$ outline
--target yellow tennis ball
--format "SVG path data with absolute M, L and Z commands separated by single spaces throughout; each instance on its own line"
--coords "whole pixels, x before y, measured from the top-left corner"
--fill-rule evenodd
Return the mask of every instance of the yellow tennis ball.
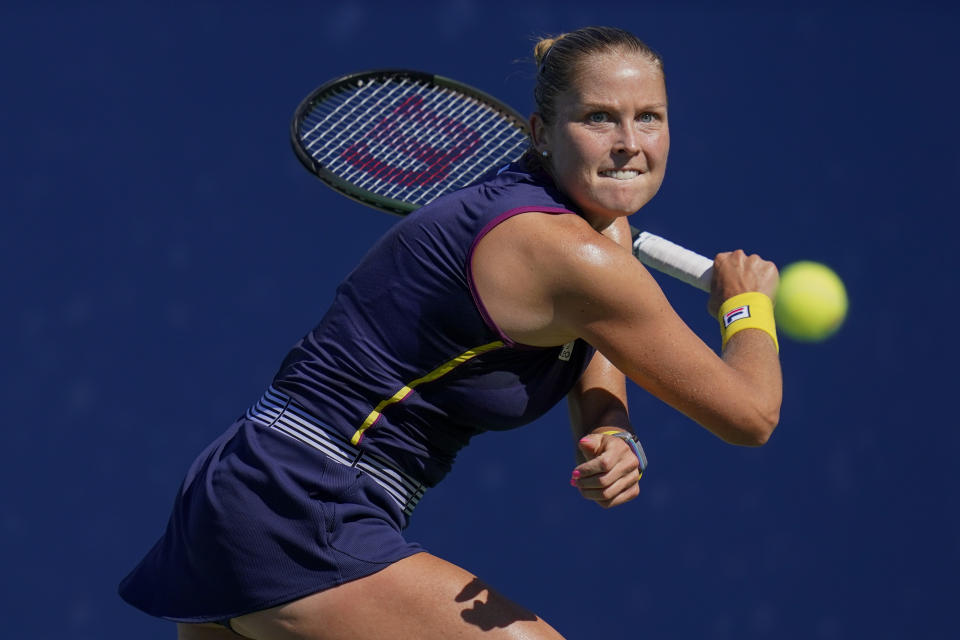
M 778 329 L 788 336 L 798 341 L 817 342 L 826 339 L 837 331 L 844 321 L 848 308 L 848 298 L 843 282 L 835 272 L 821 263 L 809 261 L 799 261 L 789 265 L 782 270 L 776 297 L 775 314 Z

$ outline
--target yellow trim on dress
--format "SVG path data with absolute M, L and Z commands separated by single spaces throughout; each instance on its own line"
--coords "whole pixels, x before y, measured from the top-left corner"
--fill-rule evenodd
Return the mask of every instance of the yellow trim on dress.
M 467 351 L 452 359 L 420 378 L 415 380 L 404 386 L 391 396 L 381 401 L 367 417 L 351 438 L 351 443 L 356 446 L 360 441 L 365 431 L 378 420 L 383 410 L 390 405 L 400 402 L 410 394 L 415 387 L 423 383 L 430 382 L 448 373 L 458 366 L 484 353 L 501 347 L 505 344 L 501 341 L 495 341 Z

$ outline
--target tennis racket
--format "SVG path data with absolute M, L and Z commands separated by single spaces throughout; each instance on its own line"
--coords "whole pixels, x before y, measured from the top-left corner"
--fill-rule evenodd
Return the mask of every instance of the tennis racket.
M 339 193 L 378 210 L 402 216 L 447 193 L 470 184 L 494 170 L 520 158 L 529 145 L 527 119 L 503 102 L 463 83 L 424 72 L 386 69 L 355 73 L 333 79 L 310 93 L 298 106 L 291 123 L 291 139 L 295 153 L 306 168 Z M 709 292 L 713 261 L 653 234 L 632 229 L 634 255 L 646 265 Z

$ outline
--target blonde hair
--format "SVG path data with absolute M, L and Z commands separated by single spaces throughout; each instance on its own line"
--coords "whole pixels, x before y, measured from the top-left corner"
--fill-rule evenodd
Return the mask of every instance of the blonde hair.
M 554 37 L 546 37 L 539 40 L 534 46 L 534 56 L 538 71 L 542 65 L 543 60 L 551 47 L 566 34 L 561 34 Z

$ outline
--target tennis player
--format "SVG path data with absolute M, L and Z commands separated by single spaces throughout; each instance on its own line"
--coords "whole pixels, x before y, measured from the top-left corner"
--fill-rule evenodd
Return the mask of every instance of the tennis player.
M 176 621 L 181 640 L 296 640 L 500 638 L 557 639 L 559 632 L 467 571 L 428 553 L 402 535 L 419 498 L 448 472 L 459 449 L 481 431 L 510 429 L 529 423 L 566 397 L 580 454 L 570 481 L 584 497 L 608 508 L 636 498 L 643 453 L 633 438 L 626 397 L 627 377 L 730 444 L 763 445 L 779 420 L 781 380 L 770 298 L 779 280 L 774 264 L 739 251 L 717 255 L 709 307 L 721 319 L 722 355 L 718 357 L 675 313 L 650 274 L 632 257 L 627 217 L 642 207 L 659 191 L 670 145 L 662 59 L 635 36 L 614 28 L 584 28 L 537 44 L 536 113 L 531 117 L 532 143 L 529 155 L 485 181 L 434 201 L 396 224 L 346 278 L 321 323 L 292 348 L 263 397 L 194 461 L 178 494 L 165 534 L 120 586 L 122 597 L 147 613 Z

